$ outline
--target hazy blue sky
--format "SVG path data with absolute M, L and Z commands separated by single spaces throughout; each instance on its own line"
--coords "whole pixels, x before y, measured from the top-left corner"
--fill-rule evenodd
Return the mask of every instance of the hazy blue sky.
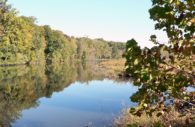
M 64 32 L 65 34 L 78 37 L 85 36 L 92 38 L 103 38 L 107 40 L 120 41 L 126 41 L 134 37 L 142 46 L 150 46 L 149 38 L 151 34 L 157 34 L 160 41 L 166 41 L 166 36 L 164 32 L 154 31 L 154 22 L 149 19 L 149 15 L 148 10 L 151 6 L 151 0 L 8 0 L 10 4 L 14 7 L 19 11 L 21 15 L 30 16 L 35 16 L 38 20 L 38 24 L 43 25 L 47 24 L 51 26 L 52 28 L 60 30 Z

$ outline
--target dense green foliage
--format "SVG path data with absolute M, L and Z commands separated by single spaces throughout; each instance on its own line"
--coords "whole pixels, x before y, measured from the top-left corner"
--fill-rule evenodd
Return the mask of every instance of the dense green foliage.
M 23 17 L 18 17 L 15 10 L 10 8 L 10 6 L 6 5 L 6 1 L 1 0 L 0 3 L 0 54 L 0 63 L 3 64 L 8 64 L 12 63 L 17 64 L 21 64 L 29 62 L 34 62 L 38 60 L 39 59 L 43 59 L 44 57 L 43 52 L 41 52 L 41 49 L 44 48 L 44 40 L 41 35 L 42 29 L 38 27 L 34 24 L 34 19 L 30 17 L 29 18 Z
M 117 58 L 121 58 L 122 55 L 125 49 L 125 44 L 123 43 L 109 42 L 102 39 L 92 39 L 94 40 L 87 38 L 78 38 L 77 40 L 76 38 L 77 48 L 77 58 L 84 58 L 86 55 L 87 59 L 93 60 L 94 59 L 106 59 Z
M 51 62 L 62 62 L 74 58 L 74 54 L 75 56 L 77 46 L 76 45 L 69 37 L 64 35 L 61 31 L 57 31 L 53 30 L 48 26 L 44 26 L 44 28 L 46 44 L 45 52 L 46 56 L 46 60 L 50 61 Z
M 62 31 L 53 30 L 48 26 L 39 26 L 35 24 L 36 19 L 34 17 L 30 17 L 18 16 L 16 10 L 10 7 L 12 6 L 6 4 L 8 0 L 0 0 L 0 65 L 21 64 L 42 62 L 46 60 L 46 61 L 51 62 L 62 62 L 76 58 L 81 59 L 92 59 L 115 58 L 120 58 L 125 48 L 125 44 L 114 42 L 108 42 L 102 39 L 77 38 L 71 37 L 64 35 Z
M 182 114 L 187 115 L 185 114 L 191 113 L 191 115 L 194 115 L 194 96 L 193 92 L 188 91 L 187 88 L 195 85 L 195 32 L 194 34 L 195 28 L 194 16 L 195 14 L 195 1 L 191 0 L 152 0 L 153 4 L 152 8 L 149 10 L 151 17 L 156 22 L 155 29 L 163 29 L 167 33 L 169 40 L 169 44 L 167 45 L 159 43 L 156 36 L 154 35 L 151 36 L 151 41 L 157 45 L 150 49 L 146 48 L 142 49 L 138 46 L 137 42 L 133 39 L 127 42 L 125 55 L 126 59 L 126 72 L 131 75 L 135 85 L 139 86 L 139 91 L 134 94 L 131 98 L 131 100 L 138 103 L 137 107 L 131 109 L 131 113 L 136 115 L 141 116 L 144 112 L 150 115 L 157 111 L 157 116 L 161 116 L 166 112 L 170 111 L 171 107 L 173 107 Z
M 170 38 L 171 44 L 172 42 L 175 46 L 178 43 L 180 43 L 180 45 L 187 45 L 190 43 L 192 44 L 194 40 L 193 35 L 194 37 L 195 25 L 195 16 L 194 18 L 195 12 L 194 13 L 195 7 L 195 1 L 193 0 L 152 0 L 153 6 L 149 11 L 150 13 L 151 19 L 158 22 L 155 24 L 155 28 L 158 29 L 162 29 L 166 31 L 169 38 Z

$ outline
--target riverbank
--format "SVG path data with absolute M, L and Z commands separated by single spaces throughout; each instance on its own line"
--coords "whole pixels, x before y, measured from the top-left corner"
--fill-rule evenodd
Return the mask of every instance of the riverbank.
M 119 79 L 121 74 L 123 74 L 124 73 L 125 59 L 103 59 L 89 60 L 83 61 L 79 59 L 75 59 L 70 61 L 60 62 L 52 63 L 48 64 L 44 62 L 25 63 L 13 63 L 15 64 L 10 63 L 4 64 L 0 64 L 0 67 L 7 67 L 28 66 L 39 65 L 39 64 L 47 66 L 52 65 L 60 65 L 67 64 L 71 65 L 75 64 L 79 64 L 81 63 L 86 70 L 86 67 L 90 65 L 90 66 L 94 66 L 94 70 L 93 71 L 97 73 L 101 73 L 104 74 L 105 78 L 114 79 Z
M 108 60 L 104 60 L 99 63 L 98 66 L 104 70 L 105 70 L 106 75 L 111 78 L 119 78 L 119 74 L 120 74 L 124 72 L 125 63 L 125 59 L 112 59 Z
M 191 116 L 192 117 L 190 113 L 184 116 L 181 116 L 181 114 L 173 109 L 168 113 L 166 113 L 159 117 L 157 117 L 157 113 L 155 113 L 151 116 L 149 116 L 146 114 L 142 114 L 142 116 L 136 116 L 129 113 L 129 109 L 123 109 L 123 110 L 120 116 L 117 117 L 114 121 L 114 126 L 117 127 L 179 127 L 194 127 L 195 125 L 194 121 L 193 123 Z

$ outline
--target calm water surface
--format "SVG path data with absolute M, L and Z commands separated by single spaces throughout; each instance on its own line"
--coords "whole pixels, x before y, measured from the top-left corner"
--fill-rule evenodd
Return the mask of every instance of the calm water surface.
M 80 65 L 75 65 L 71 67 L 68 65 L 60 65 L 62 66 L 32 67 L 16 67 L 0 68 L 1 76 L 0 74 L 1 82 L 0 88 L 1 92 L 0 99 L 2 100 L 0 103 L 0 122 L 2 126 L 23 127 L 84 127 L 88 126 L 99 127 L 108 127 L 112 126 L 113 119 L 119 115 L 122 109 L 128 106 L 135 106 L 136 104 L 131 102 L 129 98 L 137 89 L 129 82 L 115 80 L 106 78 L 103 71 L 94 66 L 87 67 Z

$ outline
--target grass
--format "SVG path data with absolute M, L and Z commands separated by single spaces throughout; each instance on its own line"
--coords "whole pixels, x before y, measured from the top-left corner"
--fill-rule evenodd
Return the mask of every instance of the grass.
M 190 118 L 192 117 L 191 114 L 188 114 L 184 116 L 180 116 L 182 115 L 173 109 L 168 113 L 166 113 L 163 115 L 159 117 L 156 116 L 157 113 L 155 113 L 151 116 L 149 116 L 146 114 L 142 114 L 142 116 L 141 117 L 135 116 L 129 113 L 129 109 L 124 109 L 119 117 L 117 117 L 114 121 L 114 126 L 117 127 L 195 127 L 195 122 Z
M 125 59 L 113 59 L 111 60 L 106 60 L 102 61 L 99 63 L 99 67 L 104 69 L 107 76 L 112 77 L 116 77 L 114 78 L 118 77 L 118 74 L 124 71 L 125 63 Z

